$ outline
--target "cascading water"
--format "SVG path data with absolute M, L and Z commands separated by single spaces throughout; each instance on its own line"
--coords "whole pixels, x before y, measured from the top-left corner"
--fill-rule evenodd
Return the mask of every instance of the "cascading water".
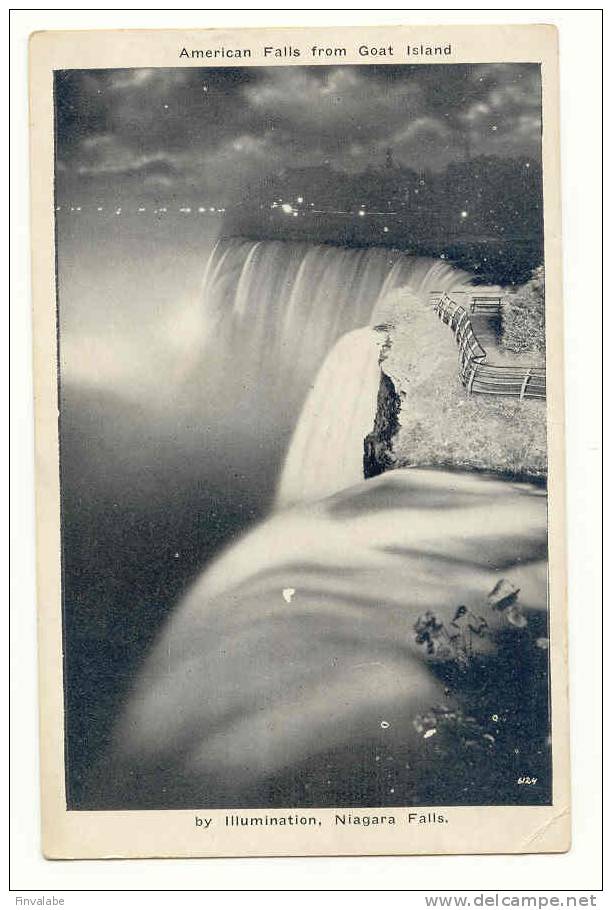
M 224 389 L 223 402 L 237 400 L 236 415 L 244 439 L 275 435 L 284 449 L 297 423 L 281 482 L 279 503 L 293 502 L 305 495 L 306 490 L 320 495 L 346 486 L 362 477 L 363 437 L 371 430 L 380 376 L 378 364 L 380 333 L 353 331 L 373 325 L 382 302 L 395 290 L 408 286 L 424 298 L 429 290 L 445 290 L 468 279 L 447 262 L 377 248 L 355 249 L 295 242 L 257 241 L 232 238 L 220 240 L 212 252 L 205 274 L 203 291 L 209 343 L 205 358 L 207 373 L 214 389 Z M 327 439 L 314 463 L 308 463 L 309 438 Z M 324 361 L 340 338 L 341 346 Z M 320 459 L 323 448 L 327 453 L 323 464 Z M 314 378 L 325 361 L 313 388 Z
M 234 238 L 219 241 L 213 250 L 205 272 L 203 294 L 209 337 L 214 339 L 218 358 L 228 354 L 233 363 L 240 363 L 243 387 L 253 383 L 256 389 L 268 389 L 270 377 L 276 377 L 276 387 L 285 395 L 302 400 L 315 373 L 338 338 L 352 329 L 369 325 L 378 302 L 395 289 L 410 285 L 417 294 L 432 288 L 443 290 L 457 282 L 459 274 L 448 262 L 417 257 L 378 248 L 352 249 L 304 243 L 272 241 L 255 242 Z
M 379 363 L 380 355 L 386 336 L 368 326 L 343 335 L 330 352 L 318 374 L 315 384 L 304 405 L 286 457 L 277 494 L 276 505 L 282 507 L 330 495 L 363 479 L 363 440 L 373 427 L 381 375 Z

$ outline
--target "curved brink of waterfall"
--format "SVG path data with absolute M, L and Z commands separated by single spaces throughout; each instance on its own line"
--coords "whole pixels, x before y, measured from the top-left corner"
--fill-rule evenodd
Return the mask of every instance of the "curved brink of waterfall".
M 379 249 L 352 249 L 298 242 L 254 241 L 233 238 L 219 240 L 206 267 L 202 294 L 206 318 L 217 349 L 231 352 L 233 361 L 255 382 L 268 379 L 272 369 L 283 392 L 303 398 L 314 375 L 335 342 L 345 333 L 370 324 L 377 303 L 395 289 L 409 285 L 418 293 L 433 289 L 444 289 L 456 282 L 458 273 L 448 262 L 407 255 L 398 251 Z
M 212 388 L 226 388 L 230 374 L 239 394 L 243 428 L 251 421 L 264 425 L 283 440 L 291 438 L 278 491 L 277 506 L 332 493 L 363 478 L 363 440 L 373 426 L 380 375 L 378 362 L 383 335 L 368 328 L 380 320 L 385 301 L 399 289 L 408 287 L 424 301 L 430 292 L 469 282 L 469 277 L 443 260 L 412 256 L 401 252 L 377 248 L 357 249 L 297 242 L 259 241 L 232 238 L 219 240 L 207 263 L 202 292 L 211 345 L 205 353 L 205 368 L 213 379 Z

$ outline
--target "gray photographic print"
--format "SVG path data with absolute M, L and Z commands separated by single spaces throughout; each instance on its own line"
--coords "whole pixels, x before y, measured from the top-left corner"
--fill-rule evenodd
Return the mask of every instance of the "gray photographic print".
M 554 787 L 550 660 L 546 317 L 547 269 L 544 232 L 542 66 L 540 62 L 454 62 L 454 42 L 366 42 L 346 58 L 341 41 L 265 39 L 257 51 L 247 33 L 228 33 L 212 44 L 177 41 L 175 65 L 53 68 L 55 259 L 56 263 L 64 796 L 67 814 L 184 810 L 201 844 L 211 830 L 263 832 L 275 828 L 351 828 L 449 829 L 453 810 L 474 807 L 552 808 Z

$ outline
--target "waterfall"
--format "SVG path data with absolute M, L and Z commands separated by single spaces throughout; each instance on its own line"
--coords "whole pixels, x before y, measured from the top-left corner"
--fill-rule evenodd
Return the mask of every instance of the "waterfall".
M 276 385 L 283 393 L 302 400 L 315 373 L 338 338 L 352 329 L 369 325 L 377 303 L 395 289 L 409 285 L 417 292 L 431 288 L 444 289 L 456 282 L 458 274 L 448 262 L 412 256 L 396 251 L 378 248 L 352 249 L 303 242 L 255 241 L 232 238 L 220 240 L 213 250 L 206 268 L 202 293 L 209 334 L 214 340 L 217 359 L 230 352 L 232 364 L 240 361 L 243 385 L 253 384 L 259 389 L 268 387 L 271 374 L 276 377 Z
M 363 440 L 373 427 L 381 375 L 379 360 L 385 335 L 368 327 L 346 333 L 335 345 L 323 364 L 303 408 L 287 454 L 277 494 L 277 506 L 281 507 L 321 498 L 363 480 Z
M 363 477 L 363 438 L 372 428 L 379 378 L 378 358 L 381 335 L 369 330 L 384 302 L 396 289 L 408 287 L 423 297 L 430 290 L 445 290 L 467 279 L 445 260 L 424 258 L 381 248 L 356 249 L 302 242 L 256 241 L 227 237 L 218 241 L 206 266 L 202 295 L 209 342 L 202 358 L 209 386 L 207 395 L 221 407 L 233 401 L 232 423 L 240 428 L 241 444 L 261 448 L 263 436 L 278 438 L 281 452 L 294 432 L 282 477 L 279 502 L 291 502 L 310 492 L 323 495 Z

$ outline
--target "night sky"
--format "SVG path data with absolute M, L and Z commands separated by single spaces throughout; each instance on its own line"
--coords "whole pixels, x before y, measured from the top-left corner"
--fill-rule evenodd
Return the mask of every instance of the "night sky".
M 194 68 L 59 71 L 56 75 L 58 201 L 90 203 L 94 201 L 122 204 L 150 200 L 189 203 L 203 201 L 226 206 L 238 201 L 247 188 L 290 167 L 325 165 L 340 172 L 357 173 L 369 167 L 383 167 L 387 149 L 391 147 L 396 165 L 441 170 L 450 162 L 477 155 L 540 158 L 540 72 L 536 64 L 488 64 L 480 65 Z

